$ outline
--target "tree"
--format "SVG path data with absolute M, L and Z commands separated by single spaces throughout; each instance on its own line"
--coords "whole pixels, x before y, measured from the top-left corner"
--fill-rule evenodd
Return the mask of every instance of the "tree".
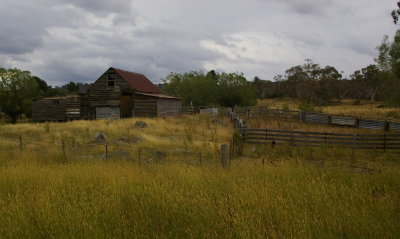
M 375 60 L 379 66 L 380 70 L 390 72 L 395 76 L 400 77 L 400 30 L 397 30 L 394 37 L 392 43 L 389 39 L 387 35 L 385 36 L 382 42 L 377 48 L 378 52 L 378 56 Z
M 383 78 L 381 73 L 376 65 L 370 65 L 360 70 L 356 71 L 355 71 L 353 75 L 351 75 L 351 79 L 354 81 L 356 85 L 358 85 L 359 94 L 361 97 L 364 96 L 368 98 L 372 101 L 373 103 L 376 98 L 379 92 L 384 84 L 384 78 Z
M 378 53 L 378 57 L 375 59 L 382 74 L 386 75 L 385 92 L 387 96 L 385 100 L 389 102 L 394 106 L 400 106 L 400 30 L 397 30 L 393 39 L 393 41 L 389 41 L 388 36 L 385 36 L 381 44 L 377 47 Z
M 395 25 L 396 24 L 397 24 L 399 20 L 400 14 L 400 1 L 398 2 L 397 3 L 398 9 L 394 10 L 393 10 L 391 14 Z
M 68 93 L 72 94 L 77 93 L 79 93 L 79 88 L 78 84 L 77 84 L 73 82 L 69 82 L 66 86 Z
M 11 118 L 12 123 L 16 123 L 18 116 L 24 113 L 29 114 L 31 110 L 31 103 L 33 98 L 37 96 L 38 92 L 38 84 L 36 80 L 31 75 L 29 71 L 24 71 L 17 69 L 8 69 L 0 68 L 0 107 L 3 112 Z
M 200 71 L 194 71 L 182 74 L 170 73 L 163 81 L 164 88 L 162 89 L 167 93 L 182 98 L 184 105 L 190 105 L 191 104 L 199 106 L 206 106 L 218 104 L 224 106 L 247 105 L 254 105 L 256 102 L 257 96 L 255 92 L 253 84 L 251 82 L 247 81 L 243 74 L 233 73 L 216 73 L 215 71 L 211 71 L 206 74 Z
M 286 96 L 297 98 L 307 103 L 311 103 L 311 101 L 320 104 L 325 104 L 334 98 L 339 98 L 340 92 L 337 86 L 342 76 L 334 67 L 328 66 L 322 68 L 309 59 L 306 59 L 304 64 L 292 67 L 285 71 L 285 76 L 276 77 L 284 90 Z
M 236 106 L 249 106 L 257 104 L 257 97 L 256 90 L 253 84 L 246 79 L 242 73 L 223 73 L 219 75 L 218 84 L 218 92 L 217 99 L 219 105 L 231 107 Z

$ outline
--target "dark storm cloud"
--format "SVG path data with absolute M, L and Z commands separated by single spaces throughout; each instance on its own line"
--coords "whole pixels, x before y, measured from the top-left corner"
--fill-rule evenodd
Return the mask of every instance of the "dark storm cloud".
M 38 48 L 43 46 L 43 41 L 47 33 L 47 28 L 55 26 L 62 27 L 74 27 L 77 25 L 81 24 L 78 19 L 80 19 L 80 12 L 64 9 L 64 10 L 55 8 L 54 1 L 47 0 L 43 0 L 35 2 L 27 1 L 15 1 L 7 0 L 0 9 L 0 54 L 22 54 L 31 52 Z

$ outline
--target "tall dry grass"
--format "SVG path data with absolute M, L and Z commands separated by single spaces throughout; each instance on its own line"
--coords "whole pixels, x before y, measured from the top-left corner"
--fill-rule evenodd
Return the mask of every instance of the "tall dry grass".
M 322 113 L 340 115 L 345 115 L 358 117 L 363 118 L 387 118 L 400 119 L 400 108 L 382 107 L 384 103 L 382 102 L 376 102 L 372 103 L 364 100 L 358 101 L 350 99 L 345 99 L 341 103 L 323 106 L 314 106 L 314 109 Z M 298 110 L 301 108 L 302 102 L 292 99 L 266 99 L 259 101 L 259 105 L 263 105 L 275 109 L 283 109 Z
M 398 154 L 366 151 L 353 152 L 343 149 L 307 149 L 286 147 L 246 146 L 242 157 L 236 157 L 229 170 L 224 170 L 219 166 L 218 150 L 221 143 L 227 143 L 231 138 L 233 130 L 229 122 L 221 117 L 193 116 L 180 119 L 133 119 L 114 121 L 78 121 L 65 123 L 0 125 L 0 238 L 311 238 L 398 238 L 400 234 L 400 182 L 399 159 Z M 99 131 L 105 132 L 108 140 L 105 144 L 93 143 L 93 135 Z M 138 129 L 133 127 L 136 120 L 146 121 L 150 128 Z M 157 160 L 151 150 L 165 151 L 168 155 Z M 62 152 L 61 139 L 65 141 L 66 161 Z M 142 162 L 138 162 L 138 149 L 143 149 Z M 109 159 L 103 158 L 106 143 L 108 147 Z M 22 153 L 18 141 L 21 135 L 23 140 Z M 122 144 L 116 143 L 122 136 L 127 143 Z M 199 162 L 198 153 L 202 154 L 203 162 Z M 128 154 L 117 154 L 120 150 Z

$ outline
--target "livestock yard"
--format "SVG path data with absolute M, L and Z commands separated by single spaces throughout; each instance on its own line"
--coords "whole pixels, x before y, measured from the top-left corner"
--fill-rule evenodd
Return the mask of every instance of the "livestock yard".
M 287 143 L 273 145 L 268 141 L 264 144 L 250 144 L 240 139 L 225 109 L 217 115 L 186 115 L 180 118 L 136 118 L 116 120 L 79 121 L 61 123 L 23 123 L 15 125 L 0 124 L 0 238 L 234 238 L 400 238 L 400 149 L 360 149 L 356 147 L 294 145 Z M 279 118 L 243 115 L 248 127 L 291 131 L 322 132 L 344 134 L 397 134 L 392 132 L 307 123 Z M 221 147 L 224 143 L 230 148 L 230 161 L 227 167 L 221 167 Z M 380 108 L 368 106 L 356 116 L 379 117 Z

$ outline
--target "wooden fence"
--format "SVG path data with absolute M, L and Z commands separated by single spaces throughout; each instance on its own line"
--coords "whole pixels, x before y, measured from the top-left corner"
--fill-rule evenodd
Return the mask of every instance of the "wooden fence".
M 277 144 L 287 144 L 291 146 L 304 146 L 317 147 L 326 146 L 333 147 L 337 146 L 344 147 L 349 147 L 355 149 L 372 149 L 395 150 L 400 150 L 400 134 L 347 134 L 315 132 L 292 131 L 267 129 L 255 129 L 241 128 L 240 130 L 242 138 L 245 143 L 261 144 L 270 143 L 274 145 Z
M 286 120 L 299 120 L 303 122 L 310 123 L 330 125 L 339 126 L 343 126 L 359 128 L 366 129 L 388 131 L 400 131 L 400 120 L 392 119 L 371 119 L 345 115 L 335 115 L 301 111 L 292 110 L 274 109 L 270 109 L 264 106 L 258 106 L 256 107 L 252 107 L 236 108 L 233 110 L 236 114 L 246 118 L 267 117 L 274 117 Z

